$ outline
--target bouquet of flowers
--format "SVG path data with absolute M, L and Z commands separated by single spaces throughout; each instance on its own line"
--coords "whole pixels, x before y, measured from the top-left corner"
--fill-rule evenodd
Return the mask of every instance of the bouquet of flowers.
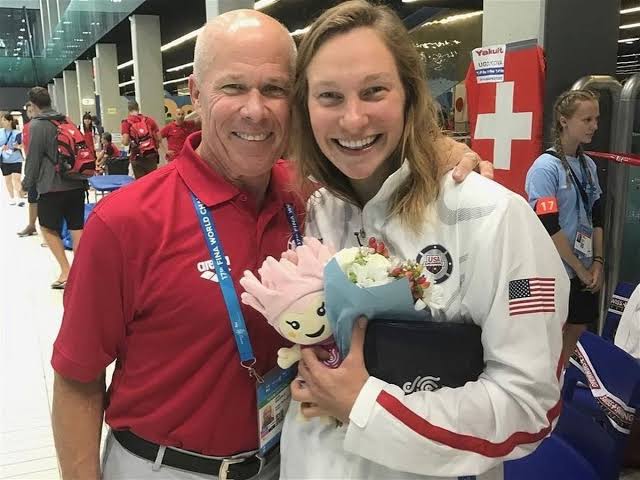
M 279 261 L 269 256 L 258 271 L 260 279 L 247 270 L 240 282 L 245 289 L 241 296 L 242 302 L 258 310 L 281 335 L 294 343 L 294 347 L 279 349 L 277 362 L 281 368 L 287 368 L 300 359 L 300 345 L 319 345 L 329 351 L 331 359 L 324 363 L 335 367 L 348 352 L 353 324 L 358 317 L 363 315 L 370 319 L 381 318 L 389 320 L 426 320 L 432 317 L 430 307 L 436 306 L 436 290 L 426 277 L 424 267 L 416 262 L 404 261 L 391 257 L 384 243 L 371 238 L 367 247 L 356 247 L 344 249 L 334 254 L 334 250 L 314 238 L 306 237 L 303 245 L 284 253 Z
M 370 238 L 367 247 L 356 247 L 344 249 L 338 252 L 325 268 L 325 296 L 329 318 L 339 350 L 344 356 L 349 352 L 350 339 L 354 321 L 360 316 L 366 316 L 369 320 L 379 318 L 389 320 L 429 320 L 432 315 L 431 309 L 437 309 L 440 296 L 436 286 L 429 281 L 423 265 L 413 261 L 400 259 L 390 256 L 386 245 L 374 238 Z

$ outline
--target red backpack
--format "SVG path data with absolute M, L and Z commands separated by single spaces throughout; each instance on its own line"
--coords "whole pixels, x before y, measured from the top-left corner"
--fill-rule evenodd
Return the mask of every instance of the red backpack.
M 130 125 L 130 137 L 133 142 L 133 148 L 135 152 L 143 157 L 152 154 L 157 154 L 158 152 L 153 138 L 147 124 L 146 117 L 142 115 L 137 115 L 136 117 L 128 121 Z
M 96 156 L 94 151 L 86 143 L 83 135 L 73 122 L 67 118 L 61 120 L 55 119 L 49 120 L 57 127 L 57 158 L 55 159 L 56 171 L 63 177 L 68 179 L 85 180 L 96 175 Z

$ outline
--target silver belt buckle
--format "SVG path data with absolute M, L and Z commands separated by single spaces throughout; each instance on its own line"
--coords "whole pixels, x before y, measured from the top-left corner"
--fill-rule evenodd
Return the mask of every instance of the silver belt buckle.
M 229 478 L 228 475 L 229 467 L 234 464 L 243 463 L 247 458 L 238 458 L 234 459 L 222 459 L 218 475 L 219 480 L 234 480 L 233 478 Z M 262 468 L 262 461 L 261 466 Z

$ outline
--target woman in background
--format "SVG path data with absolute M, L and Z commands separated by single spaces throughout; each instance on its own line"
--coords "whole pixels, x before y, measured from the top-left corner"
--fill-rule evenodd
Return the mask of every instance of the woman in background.
M 83 116 L 82 120 L 82 124 L 80 129 L 83 134 L 86 144 L 93 152 L 95 156 L 95 148 L 96 140 L 98 137 L 98 129 L 94 125 L 92 116 L 90 112 L 86 112 Z
M 1 170 L 5 180 L 6 187 L 8 192 L 10 205 L 16 205 L 19 201 L 22 205 L 24 204 L 20 199 L 23 156 L 21 148 L 22 144 L 22 135 L 17 126 L 17 121 L 8 113 L 4 113 L 0 119 L 0 125 L 4 130 L 4 143 L 0 145 L 1 153 Z
M 598 127 L 599 111 L 599 100 L 596 93 L 586 90 L 564 92 L 556 101 L 554 106 L 552 131 L 554 146 L 536 159 L 527 174 L 525 187 L 530 202 L 550 235 L 571 279 L 569 313 L 563 334 L 563 356 L 565 363 L 569 361 L 580 335 L 598 318 L 598 293 L 602 287 L 604 259 L 603 254 L 604 222 L 601 199 L 602 191 L 598 181 L 596 163 L 583 152 L 583 145 L 590 143 Z

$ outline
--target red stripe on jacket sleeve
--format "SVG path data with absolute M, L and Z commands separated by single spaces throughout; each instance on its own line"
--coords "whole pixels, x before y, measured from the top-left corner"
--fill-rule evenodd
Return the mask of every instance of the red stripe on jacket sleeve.
M 450 431 L 432 424 L 411 410 L 395 397 L 385 391 L 381 391 L 377 398 L 377 403 L 406 426 L 421 436 L 459 450 L 474 452 L 484 456 L 494 458 L 506 456 L 519 445 L 538 442 L 547 436 L 551 431 L 553 421 L 559 416 L 561 409 L 561 400 L 559 400 L 553 408 L 547 412 L 548 426 L 535 433 L 523 432 L 516 432 L 504 441 L 497 443 L 481 438 Z

